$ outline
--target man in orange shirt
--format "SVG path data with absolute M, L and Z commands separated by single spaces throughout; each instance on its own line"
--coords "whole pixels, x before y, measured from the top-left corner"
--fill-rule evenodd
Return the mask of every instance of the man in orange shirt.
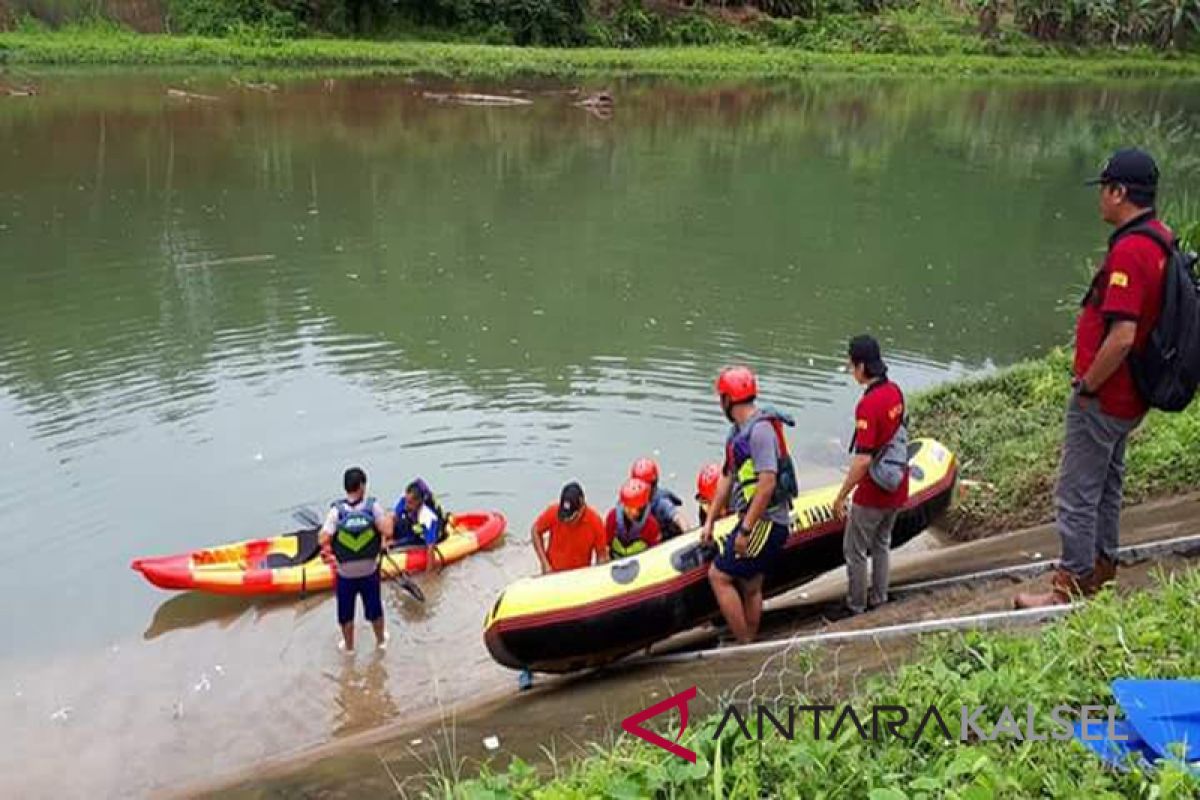
M 586 504 L 583 490 L 577 482 L 570 482 L 563 487 L 559 503 L 546 508 L 533 523 L 531 530 L 532 541 L 543 573 L 569 570 L 591 566 L 594 553 L 596 564 L 609 561 L 607 535 L 604 524 L 598 513 Z M 550 536 L 548 545 L 543 541 L 547 532 Z

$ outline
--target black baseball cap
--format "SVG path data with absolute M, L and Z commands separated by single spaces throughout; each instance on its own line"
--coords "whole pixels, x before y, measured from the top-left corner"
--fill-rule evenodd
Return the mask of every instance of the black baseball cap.
M 564 486 L 561 493 L 558 514 L 559 520 L 567 520 L 579 512 L 584 507 L 584 495 L 582 487 L 576 482 L 570 482 Z
M 1127 148 L 1115 152 L 1105 163 L 1099 176 L 1086 181 L 1086 185 L 1119 184 L 1129 189 L 1153 192 L 1157 187 L 1159 176 L 1159 170 L 1153 158 L 1146 152 L 1136 148 Z
M 881 355 L 880 347 L 876 339 L 869 335 L 863 334 L 851 339 L 849 345 L 849 357 L 854 364 L 861 364 L 865 365 L 869 373 L 877 375 L 882 374 L 886 368 Z

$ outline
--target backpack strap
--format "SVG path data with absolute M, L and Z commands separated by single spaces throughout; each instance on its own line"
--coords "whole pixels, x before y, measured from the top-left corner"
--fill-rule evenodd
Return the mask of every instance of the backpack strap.
M 1144 222 L 1124 232 L 1118 237 L 1117 242 L 1131 235 L 1142 235 L 1152 240 L 1163 252 L 1169 259 L 1177 247 L 1177 240 L 1173 237 L 1169 240 L 1156 228 L 1148 222 Z

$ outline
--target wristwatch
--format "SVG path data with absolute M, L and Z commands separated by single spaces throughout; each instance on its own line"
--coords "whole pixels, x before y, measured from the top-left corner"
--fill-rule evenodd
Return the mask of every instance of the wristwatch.
M 1080 397 L 1089 398 L 1097 397 L 1097 392 L 1089 389 L 1081 378 L 1075 378 L 1072 382 L 1072 387 Z

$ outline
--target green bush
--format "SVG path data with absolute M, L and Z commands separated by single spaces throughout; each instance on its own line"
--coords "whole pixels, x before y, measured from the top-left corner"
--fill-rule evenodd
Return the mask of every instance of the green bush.
M 476 37 L 495 41 L 506 40 L 521 45 L 552 45 L 565 46 L 582 44 L 587 40 L 585 26 L 589 5 L 588 0 L 395 0 L 393 8 L 396 14 L 419 24 L 445 27 L 461 30 Z
M 267 0 L 167 0 L 167 17 L 169 29 L 173 32 L 212 36 L 236 36 L 243 40 L 252 41 L 276 40 L 293 37 L 303 32 L 303 26 L 291 8 L 277 5 Z
M 1085 45 L 1109 46 L 1143 44 L 1159 47 L 1187 48 L 1195 45 L 1200 37 L 1200 0 L 1013 0 L 1013 11 L 1016 22 L 1024 31 L 1040 40 Z

